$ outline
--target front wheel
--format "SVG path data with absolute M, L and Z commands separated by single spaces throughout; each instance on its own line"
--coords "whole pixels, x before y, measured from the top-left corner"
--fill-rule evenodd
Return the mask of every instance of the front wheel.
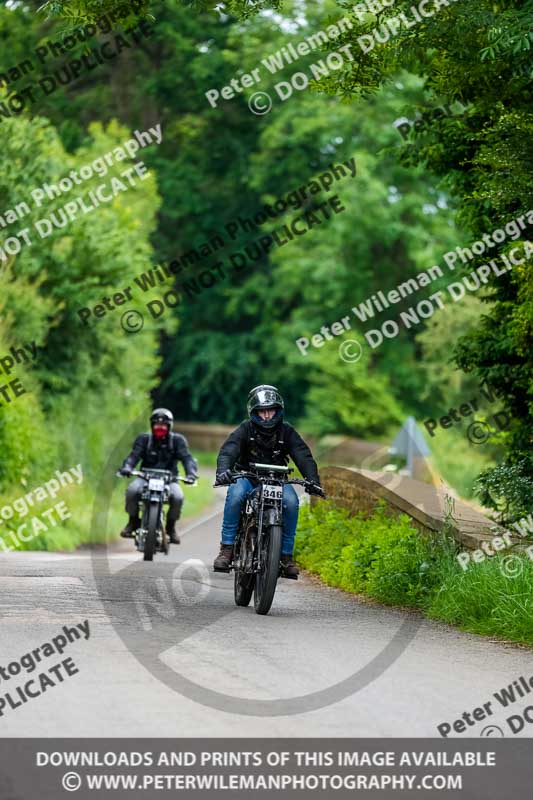
M 262 615 L 268 614 L 274 598 L 279 572 L 281 551 L 282 527 L 278 525 L 271 525 L 266 534 L 262 536 L 261 555 L 261 569 L 256 575 L 254 601 L 254 605 L 256 613 Z
M 156 547 L 157 537 L 157 530 L 159 522 L 159 505 L 155 503 L 150 505 L 147 516 L 146 528 L 147 532 L 145 537 L 144 548 L 144 561 L 152 561 Z

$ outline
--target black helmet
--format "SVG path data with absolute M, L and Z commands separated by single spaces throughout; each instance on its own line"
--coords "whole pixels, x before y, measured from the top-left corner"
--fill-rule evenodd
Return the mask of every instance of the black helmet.
M 153 411 L 150 418 L 150 423 L 152 427 L 155 423 L 166 424 L 172 427 L 174 420 L 172 412 L 167 409 L 163 408 L 158 408 Z
M 247 401 L 247 409 L 250 419 L 256 424 L 263 428 L 268 429 L 275 427 L 280 421 L 283 416 L 284 408 L 284 402 L 282 397 L 277 388 L 271 385 L 266 385 L 262 384 L 252 389 L 249 393 Z M 274 409 L 278 411 L 271 420 L 263 420 L 255 413 L 260 409 Z

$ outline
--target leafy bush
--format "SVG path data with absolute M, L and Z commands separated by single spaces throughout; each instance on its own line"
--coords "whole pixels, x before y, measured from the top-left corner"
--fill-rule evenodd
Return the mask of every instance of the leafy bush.
M 435 542 L 420 535 L 407 516 L 388 517 L 382 504 L 370 519 L 360 515 L 351 518 L 346 510 L 336 508 L 329 503 L 322 503 L 313 510 L 304 508 L 296 544 L 298 559 L 304 567 L 317 573 L 327 583 L 347 591 L 362 592 L 383 602 L 394 604 L 421 605 L 434 582 L 434 572 L 431 568 L 439 558 L 446 545 L 443 540 Z
M 476 481 L 474 486 L 482 504 L 501 511 L 502 521 L 508 523 L 528 515 L 533 507 L 533 483 L 531 479 L 532 462 L 531 458 L 523 458 L 512 464 L 507 461 L 481 473 Z
M 513 566 L 519 574 L 512 578 L 506 576 L 503 561 L 507 557 L 505 552 L 479 563 L 472 563 L 465 573 L 456 559 L 456 544 L 445 535 L 433 537 L 421 535 L 408 516 L 388 517 L 382 504 L 369 518 L 361 514 L 351 517 L 348 512 L 325 502 L 302 509 L 296 540 L 296 557 L 302 566 L 316 574 L 328 584 L 350 592 L 362 593 L 389 605 L 405 605 L 419 608 L 430 617 L 442 620 L 473 632 L 533 644 L 533 562 L 524 555 Z

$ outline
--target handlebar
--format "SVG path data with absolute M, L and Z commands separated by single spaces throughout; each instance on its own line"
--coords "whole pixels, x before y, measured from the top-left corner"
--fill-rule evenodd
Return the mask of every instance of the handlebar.
M 116 477 L 139 477 L 148 480 L 152 477 L 158 477 L 171 476 L 173 480 L 169 480 L 169 483 L 176 481 L 180 481 L 191 486 L 197 486 L 198 478 L 192 481 L 180 476 L 172 476 L 168 471 L 162 470 L 157 470 L 149 470 L 145 472 L 137 470 L 132 470 L 130 475 L 123 475 L 119 469 L 116 473 Z
M 290 478 L 282 480 L 278 477 L 264 476 L 258 474 L 258 473 L 246 471 L 233 472 L 231 483 L 235 483 L 239 479 L 246 478 L 250 478 L 261 481 L 261 480 L 266 481 L 277 480 L 285 484 L 291 484 L 302 485 L 307 490 L 310 488 L 317 489 L 319 494 L 325 498 L 325 493 L 322 487 L 310 481 L 303 479 L 292 479 Z M 226 486 L 229 484 L 224 484 L 214 483 L 212 487 L 217 488 Z

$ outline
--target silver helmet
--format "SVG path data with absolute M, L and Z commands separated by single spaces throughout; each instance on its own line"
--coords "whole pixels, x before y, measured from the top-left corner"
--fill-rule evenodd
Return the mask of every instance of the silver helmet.
M 284 411 L 284 402 L 282 397 L 277 388 L 271 385 L 262 384 L 252 389 L 249 393 L 247 401 L 247 411 L 250 418 L 257 424 L 267 429 L 275 427 L 279 423 Z M 278 413 L 270 420 L 258 420 L 255 412 L 261 409 L 276 409 Z

